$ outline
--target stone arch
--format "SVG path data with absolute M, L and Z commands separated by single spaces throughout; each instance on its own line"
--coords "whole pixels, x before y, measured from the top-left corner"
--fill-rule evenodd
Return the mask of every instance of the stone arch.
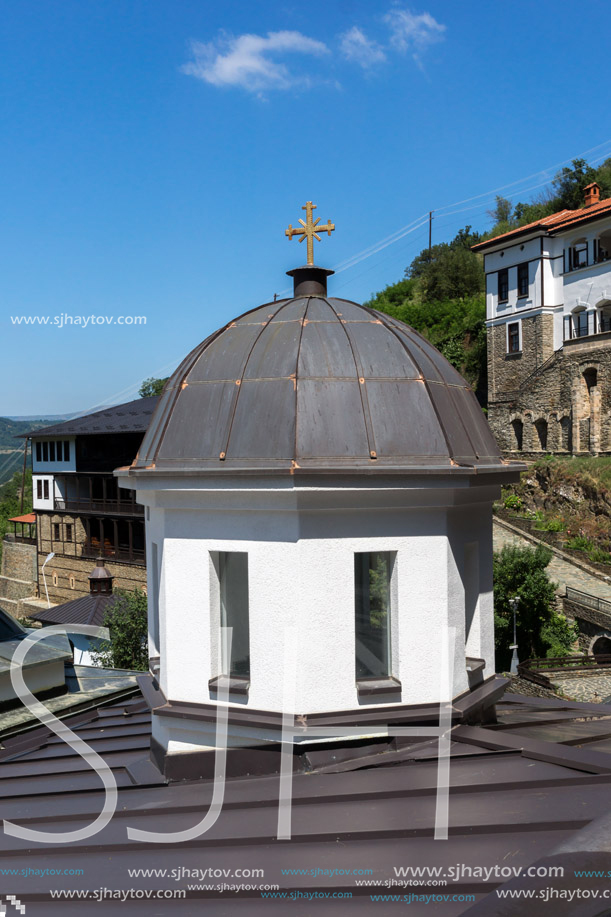
M 600 451 L 601 433 L 601 409 L 600 364 L 592 362 L 585 362 L 577 368 L 578 375 L 573 379 L 572 394 L 572 439 L 573 447 L 576 452 L 590 452 L 596 454 Z
M 562 451 L 572 452 L 572 420 L 570 416 L 566 415 L 559 419 L 560 433 L 559 442 L 559 446 Z
M 547 451 L 548 443 L 548 420 L 545 416 L 541 416 L 533 420 L 534 436 L 534 441 L 533 445 L 536 451 Z
M 595 656 L 602 655 L 611 655 L 611 634 L 604 632 L 593 637 L 590 647 L 590 653 Z
M 512 432 L 512 438 L 511 451 L 522 451 L 523 447 L 524 421 L 522 417 L 518 414 L 512 414 L 510 417 L 510 425 Z

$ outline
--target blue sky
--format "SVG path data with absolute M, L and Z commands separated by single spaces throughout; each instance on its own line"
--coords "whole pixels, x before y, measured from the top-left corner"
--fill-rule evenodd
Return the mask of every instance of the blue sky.
M 349 265 L 330 280 L 330 293 L 360 301 L 397 279 L 428 238 L 422 216 L 434 208 L 433 240 L 449 239 L 465 223 L 485 229 L 495 190 L 506 185 L 508 197 L 527 199 L 538 192 L 559 164 L 587 151 L 590 162 L 611 155 L 611 134 L 604 78 L 611 13 L 608 3 L 594 2 L 585 7 L 559 2 L 427 2 L 415 4 L 353 0 L 212 3 L 207 0 L 95 0 L 55 3 L 13 0 L 4 3 L 0 50 L 1 107 L 0 286 L 3 379 L 0 415 L 63 413 L 130 399 L 144 377 L 166 373 L 211 331 L 291 285 L 283 272 L 305 261 L 305 246 L 284 238 L 285 226 L 298 221 L 305 200 L 314 200 L 323 222 L 332 218 L 338 229 L 318 246 L 316 262 L 328 267 Z M 30 326 L 12 324 L 11 316 L 146 316 L 146 325 Z

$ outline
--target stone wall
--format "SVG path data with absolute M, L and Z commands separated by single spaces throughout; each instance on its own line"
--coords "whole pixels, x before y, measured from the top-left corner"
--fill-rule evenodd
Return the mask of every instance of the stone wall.
M 497 354 L 496 394 L 488 404 L 488 420 L 502 450 L 508 452 L 541 453 L 611 453 L 611 342 L 605 335 L 605 340 L 587 339 L 568 343 L 547 362 L 526 376 L 519 391 L 508 389 L 518 381 L 518 375 L 505 370 L 502 376 L 504 389 L 499 388 L 499 358 Z
M 566 617 L 577 622 L 579 634 L 578 641 L 580 651 L 591 654 L 593 645 L 598 637 L 607 637 L 611 639 L 611 615 L 603 611 L 583 606 L 564 598 L 563 603 L 563 611 Z
M 521 319 L 522 351 L 514 354 L 507 353 L 507 324 L 489 326 L 487 332 L 488 384 L 489 388 L 489 401 L 494 401 L 508 393 L 518 390 L 540 366 L 553 356 L 553 314 L 542 314 Z
M 37 569 L 36 564 L 36 546 L 14 541 L 12 536 L 6 536 L 3 541 L 2 550 L 2 562 L 0 580 L 0 608 L 14 615 L 19 618 L 19 601 L 24 598 L 30 597 L 36 594 Z
M 56 555 L 45 567 L 46 583 L 50 601 L 55 604 L 64 603 L 80 597 L 89 593 L 89 576 L 96 564 L 95 558 L 81 556 L 82 547 L 85 541 L 85 530 L 80 518 L 64 514 L 58 515 L 40 513 L 37 518 L 38 524 L 38 554 L 40 572 L 45 559 L 51 551 L 55 551 Z M 111 558 L 106 558 L 106 566 L 115 578 L 114 587 L 130 590 L 137 588 L 146 588 L 146 566 L 115 561 Z M 52 526 L 55 522 L 65 527 L 66 523 L 73 525 L 73 541 L 58 543 L 52 539 Z M 41 596 L 46 597 L 42 571 L 39 575 L 39 592 Z

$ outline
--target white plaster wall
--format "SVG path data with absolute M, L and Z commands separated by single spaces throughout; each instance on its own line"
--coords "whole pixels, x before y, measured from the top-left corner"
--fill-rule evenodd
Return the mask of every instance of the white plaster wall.
M 564 312 L 568 315 L 576 306 L 584 305 L 589 309 L 593 309 L 603 300 L 611 301 L 611 260 L 600 264 L 582 268 L 564 274 Z
M 52 475 L 43 475 L 37 474 L 32 477 L 33 485 L 33 510 L 52 510 L 54 507 L 54 496 L 60 499 L 61 495 L 59 489 L 54 483 L 54 479 Z M 37 496 L 38 480 L 43 482 L 46 480 L 49 486 L 49 499 L 39 498 Z M 44 493 L 44 484 L 43 486 L 43 495 Z
M 146 539 L 163 547 L 159 592 L 160 618 L 161 688 L 171 700 L 211 703 L 208 680 L 216 674 L 210 620 L 210 551 L 249 551 L 251 683 L 247 704 L 254 709 L 281 710 L 284 680 L 283 668 L 285 627 L 297 646 L 295 713 L 357 708 L 358 704 L 354 668 L 354 554 L 359 551 L 396 551 L 396 583 L 398 631 L 393 645 L 394 673 L 404 684 L 400 703 L 432 703 L 439 699 L 440 630 L 446 621 L 457 629 L 454 695 L 466 689 L 464 619 L 464 593 L 460 569 L 464 540 L 476 540 L 481 544 L 480 567 L 483 577 L 491 555 L 485 551 L 485 538 L 491 539 L 489 500 L 479 507 L 479 495 L 462 494 L 463 506 L 417 506 L 418 502 L 444 503 L 448 495 L 438 492 L 434 500 L 421 489 L 397 502 L 396 492 L 385 497 L 344 495 L 341 507 L 323 493 L 310 502 L 311 509 L 296 506 L 294 497 L 283 501 L 281 495 L 242 491 L 231 494 L 188 494 L 184 490 L 162 496 L 167 503 L 184 503 L 184 507 L 156 506 L 162 495 L 138 494 L 138 499 L 150 505 Z M 486 657 L 490 672 L 493 665 L 485 617 L 491 617 L 491 605 L 483 595 L 469 654 Z M 149 597 L 156 592 L 149 583 Z
M 66 437 L 55 441 L 57 449 L 57 442 L 61 444 L 63 454 L 63 441 L 67 439 L 70 443 L 70 461 L 42 461 L 38 462 L 36 459 L 36 440 L 32 440 L 32 466 L 33 472 L 49 473 L 54 472 L 72 472 L 76 471 L 76 457 L 75 442 L 74 438 Z

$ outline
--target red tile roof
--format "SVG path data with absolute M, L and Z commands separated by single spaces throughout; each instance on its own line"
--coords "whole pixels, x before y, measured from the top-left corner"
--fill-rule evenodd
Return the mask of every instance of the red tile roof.
M 478 251 L 497 243 L 502 240 L 537 230 L 549 233 L 559 231 L 570 226 L 604 214 L 607 212 L 611 213 L 611 198 L 607 198 L 587 207 L 574 210 L 565 209 L 514 229 L 484 241 L 472 247 L 473 251 Z
M 33 512 L 28 514 L 14 517 L 7 521 L 19 523 L 32 524 L 36 522 L 36 516 Z

